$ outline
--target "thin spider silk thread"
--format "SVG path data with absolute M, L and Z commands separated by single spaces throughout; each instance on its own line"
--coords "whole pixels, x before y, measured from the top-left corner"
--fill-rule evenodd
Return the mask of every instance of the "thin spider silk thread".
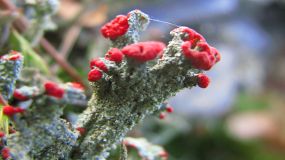
M 162 23 L 167 24 L 174 27 L 182 27 L 173 23 L 168 22 L 156 19 L 150 18 L 151 21 Z

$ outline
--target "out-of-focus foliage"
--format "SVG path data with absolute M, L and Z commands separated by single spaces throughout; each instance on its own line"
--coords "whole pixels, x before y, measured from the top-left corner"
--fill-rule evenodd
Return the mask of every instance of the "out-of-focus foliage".
M 15 50 L 21 51 L 21 52 L 25 58 L 24 59 L 24 65 L 27 67 L 33 67 L 37 68 L 45 74 L 48 75 L 50 74 L 50 71 L 46 63 L 48 63 L 43 58 L 32 49 L 32 47 L 28 41 L 16 31 L 13 31 L 10 36 L 9 42 L 10 48 L 12 48 Z

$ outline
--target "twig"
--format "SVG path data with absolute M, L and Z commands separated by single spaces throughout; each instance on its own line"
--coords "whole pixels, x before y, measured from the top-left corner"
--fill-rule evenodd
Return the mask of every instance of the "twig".
M 74 44 L 78 37 L 81 31 L 81 26 L 77 24 L 76 24 L 72 26 L 71 26 L 65 34 L 64 39 L 62 43 L 60 49 L 61 47 L 60 52 L 63 57 L 68 57 L 70 51 L 74 45 Z
M 57 63 L 63 68 L 64 68 L 67 73 L 77 81 L 81 83 L 82 84 L 84 84 L 84 82 L 73 67 L 68 63 L 65 60 L 49 42 L 44 38 L 43 37 L 40 41 L 40 43 L 45 50 L 49 53 L 52 58 L 54 58 Z

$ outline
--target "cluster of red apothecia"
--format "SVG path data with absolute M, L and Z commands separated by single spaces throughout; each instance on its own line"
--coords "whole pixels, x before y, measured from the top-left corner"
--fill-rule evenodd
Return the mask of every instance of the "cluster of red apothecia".
M 187 27 L 181 27 L 174 29 L 176 30 L 185 33 L 181 47 L 181 49 L 186 59 L 189 60 L 192 66 L 197 69 L 203 70 L 207 70 L 211 69 L 213 65 L 220 61 L 220 55 L 218 51 L 207 43 L 204 37 L 195 31 Z M 141 42 L 125 46 L 125 47 L 121 49 L 115 48 L 111 48 L 106 54 L 105 59 L 111 61 L 118 63 L 121 63 L 124 57 L 135 60 L 142 63 L 152 60 L 158 57 L 162 57 L 163 50 L 165 49 L 165 44 L 161 42 L 153 41 L 149 41 L 147 42 Z M 126 34 L 129 28 L 128 19 L 129 16 L 122 15 L 118 15 L 116 18 L 107 23 L 101 28 L 101 32 L 104 37 L 113 40 L 117 38 Z M 91 70 L 88 75 L 88 81 L 95 82 L 101 79 L 103 75 L 103 72 L 108 72 L 108 68 L 103 61 L 98 58 L 90 60 L 90 68 Z M 201 73 L 197 75 L 197 83 L 199 87 L 204 88 L 208 87 L 210 80 L 205 74 Z
M 65 89 L 58 84 L 54 82 L 48 81 L 44 83 L 45 94 L 49 96 L 54 97 L 59 99 L 63 98 L 65 91 Z M 15 99 L 19 101 L 25 101 L 30 99 L 33 97 L 29 97 L 27 96 L 18 89 L 16 89 L 13 94 L 14 99 Z M 66 83 L 68 84 L 74 88 L 81 90 L 84 90 L 84 88 L 80 83 L 74 82 L 70 82 Z
M 128 16 L 122 15 L 118 15 L 116 18 L 111 21 L 107 23 L 101 28 L 101 32 L 104 37 L 106 38 L 115 39 L 120 36 L 125 34 L 128 30 L 129 26 L 128 20 Z
M 105 59 L 111 61 L 118 63 L 121 63 L 124 57 L 130 58 L 135 60 L 141 63 L 149 61 L 161 56 L 162 52 L 165 48 L 165 44 L 161 42 L 151 41 L 147 41 L 149 42 L 141 42 L 134 44 L 133 44 L 126 46 L 120 50 L 121 49 L 115 48 L 111 48 L 106 54 Z M 91 70 L 88 75 L 88 80 L 92 82 L 95 82 L 101 79 L 103 75 L 102 72 L 108 72 L 108 68 L 107 67 L 103 61 L 97 58 L 90 60 L 90 68 Z
M 219 52 L 213 47 L 209 45 L 206 41 L 204 37 L 195 31 L 187 27 L 180 27 L 176 29 L 185 33 L 186 37 L 185 35 L 184 41 L 181 47 L 183 53 L 187 60 L 188 59 L 191 63 L 191 65 L 195 68 L 203 70 L 208 70 L 212 68 L 214 64 L 215 64 L 220 61 L 221 58 Z

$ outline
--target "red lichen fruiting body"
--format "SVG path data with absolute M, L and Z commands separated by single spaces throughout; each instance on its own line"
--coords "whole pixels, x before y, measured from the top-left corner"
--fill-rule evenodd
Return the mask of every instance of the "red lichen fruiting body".
M 18 90 L 16 89 L 13 94 L 13 97 L 17 100 L 21 101 L 25 101 L 29 99 L 30 98 L 24 95 Z
M 10 152 L 9 148 L 6 147 L 1 150 L 1 155 L 4 160 L 8 159 L 10 156 Z
M 3 114 L 7 116 L 14 116 L 12 115 L 16 114 L 14 107 L 10 106 L 4 106 L 3 109 Z
M 175 109 L 171 106 L 167 106 L 166 109 L 166 110 L 168 113 L 172 113 L 174 110 Z
M 95 58 L 91 60 L 90 63 L 90 69 L 94 69 L 92 68 L 96 67 L 100 69 L 105 72 L 108 72 L 108 68 L 107 67 L 103 61 L 97 58 Z
M 84 135 L 86 131 L 85 128 L 81 127 L 76 128 L 77 131 L 79 131 L 80 135 Z
M 102 26 L 101 31 L 102 35 L 106 38 L 115 39 L 120 36 L 124 35 L 128 30 L 129 26 L 128 21 L 128 16 L 122 15 L 118 15 L 116 18 Z
M 53 82 L 46 82 L 44 85 L 45 90 L 47 95 L 58 98 L 63 98 L 65 92 L 63 88 L 62 88 L 57 84 Z
M 22 113 L 26 110 L 25 109 L 18 107 L 13 110 L 16 110 L 14 111 L 18 113 Z
M 1 131 L 0 132 L 0 138 L 3 138 L 5 135 L 5 133 Z
M 187 35 L 187 37 L 183 40 L 186 41 L 190 41 L 193 46 L 195 46 L 197 42 L 204 41 L 206 41 L 204 37 L 192 29 L 191 29 L 187 27 L 179 27 L 178 29 L 183 32 L 188 34 Z
M 159 118 L 161 119 L 165 119 L 166 115 L 166 113 L 162 112 L 161 114 L 160 112 Z
M 13 54 L 9 56 L 8 59 L 8 60 L 15 61 L 20 59 L 21 57 L 22 59 L 22 56 L 19 52 L 15 51 L 11 50 L 13 51 L 10 51 L 10 54 Z
M 163 51 L 165 47 L 165 44 L 161 42 L 151 41 L 147 41 L 149 42 L 142 42 L 133 44 L 126 46 L 121 50 L 124 55 L 129 58 L 134 59 L 141 62 L 144 62 L 155 59 L 156 57 L 161 56 L 161 54 Z
M 83 85 L 77 82 L 68 82 L 67 84 L 71 85 L 72 87 L 80 90 L 84 91 L 84 89 Z
M 198 50 L 194 49 L 191 49 L 191 42 L 187 41 L 185 42 L 183 42 L 181 47 L 184 55 L 191 63 L 193 67 L 198 69 L 207 70 L 211 69 L 212 67 L 216 62 L 216 60 L 209 47 L 206 47 L 206 43 L 201 43 L 197 45 L 198 47 Z M 201 48 L 198 46 L 199 45 L 201 46 Z
M 202 88 L 207 88 L 208 87 L 210 83 L 210 78 L 206 75 L 201 73 L 197 75 L 197 79 L 198 77 L 197 82 L 199 87 Z
M 221 59 L 220 53 L 218 52 L 216 48 L 212 47 L 210 47 L 211 49 L 211 53 L 215 56 L 216 62 L 216 63 L 220 61 Z
M 97 69 L 92 69 L 88 74 L 88 80 L 92 82 L 95 82 L 101 79 L 103 75 L 102 72 Z
M 213 65 L 219 61 L 220 61 L 220 55 L 217 50 L 213 47 L 210 46 L 206 41 L 204 37 L 195 31 L 187 27 L 180 27 L 175 30 L 186 33 L 186 38 L 182 39 L 185 41 L 182 44 L 181 48 L 183 53 L 187 59 L 189 59 L 193 67 L 198 69 L 207 70 L 211 69 Z
M 207 42 L 197 42 L 196 46 L 196 50 L 200 51 L 204 51 L 210 54 L 213 54 L 211 52 L 211 48 Z
M 117 63 L 123 62 L 122 61 L 124 57 L 123 53 L 117 48 L 112 48 L 106 53 L 105 58 L 105 59 L 116 62 Z
M 12 116 L 16 114 L 17 113 L 21 113 L 25 111 L 24 109 L 18 107 L 16 108 L 17 107 L 8 106 L 4 106 L 3 109 L 3 114 L 7 116 Z

